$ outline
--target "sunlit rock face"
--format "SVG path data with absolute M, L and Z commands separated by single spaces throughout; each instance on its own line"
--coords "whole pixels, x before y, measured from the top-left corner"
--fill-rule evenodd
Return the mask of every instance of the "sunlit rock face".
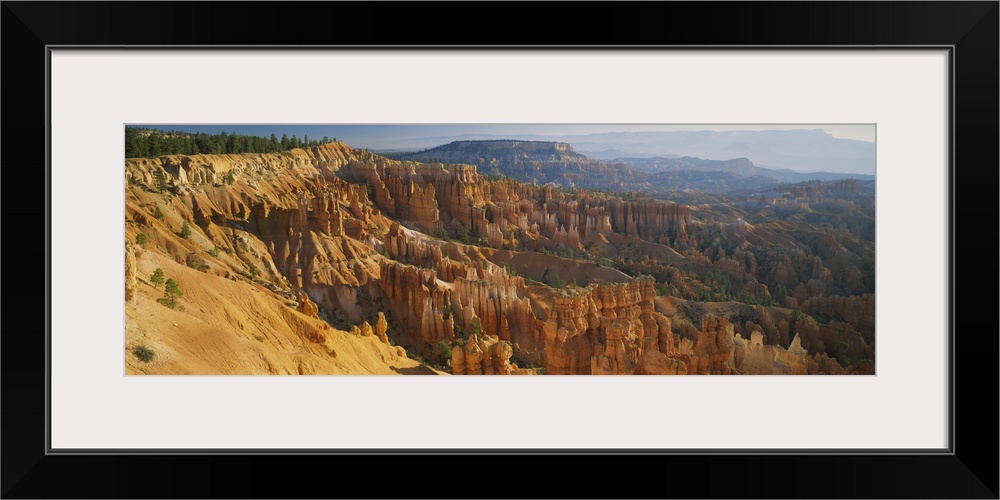
M 275 154 L 169 156 L 126 160 L 126 223 L 148 234 L 157 254 L 189 266 L 200 261 L 202 271 L 232 281 L 244 280 L 279 296 L 293 312 L 379 342 L 398 357 L 397 343 L 413 354 L 429 358 L 436 350 L 450 349 L 450 367 L 438 366 L 464 375 L 537 373 L 568 375 L 603 374 L 792 374 L 873 372 L 874 352 L 864 336 L 874 337 L 874 297 L 869 270 L 835 236 L 782 220 L 788 231 L 757 222 L 706 223 L 695 217 L 707 208 L 664 200 L 526 183 L 481 175 L 482 165 L 457 164 L 436 155 L 433 163 L 394 160 L 334 143 Z M 522 162 L 537 169 L 579 163 L 597 174 L 615 173 L 614 167 L 567 157 L 574 154 L 569 147 L 537 151 L 553 158 Z M 126 301 L 135 297 L 137 269 L 134 244 L 126 248 Z M 822 189 L 854 195 L 857 187 L 848 183 Z M 187 239 L 176 235 L 185 221 L 194 231 Z M 158 186 L 157 171 L 167 178 L 165 191 Z M 692 305 L 705 304 L 705 311 L 691 316 Z M 749 299 L 739 311 L 732 305 Z

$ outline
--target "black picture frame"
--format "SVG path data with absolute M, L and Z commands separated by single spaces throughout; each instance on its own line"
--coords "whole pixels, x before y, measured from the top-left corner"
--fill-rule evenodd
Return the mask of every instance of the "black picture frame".
M 3 132 L 2 166 L 6 167 L 8 244 L 3 247 L 10 273 L 5 301 L 7 332 L 2 337 L 2 497 L 7 498 L 58 497 L 186 498 L 191 497 L 271 498 L 324 496 L 383 497 L 510 497 L 541 496 L 773 498 L 998 498 L 996 373 L 998 345 L 996 318 L 970 304 L 982 297 L 990 305 L 997 291 L 984 267 L 993 261 L 993 217 L 997 212 L 998 130 L 998 27 L 1000 4 L 993 2 L 560 3 L 491 5 L 491 15 L 483 16 L 466 4 L 267 2 L 2 2 Z M 895 453 L 791 454 L 698 453 L 678 455 L 572 454 L 483 453 L 402 455 L 370 454 L 352 455 L 219 453 L 58 455 L 47 453 L 47 257 L 49 240 L 47 195 L 47 66 L 49 47 L 306 47 L 402 45 L 451 46 L 458 40 L 465 47 L 565 44 L 615 49 L 608 45 L 657 48 L 670 47 L 896 48 L 950 46 L 952 81 L 951 255 L 952 377 L 952 444 L 948 453 L 916 454 Z M 427 477 L 424 465 L 430 459 L 439 476 Z M 476 28 L 464 32 L 455 26 L 459 18 Z M 960 248 L 955 228 L 964 227 L 965 242 Z M 534 483 L 544 484 L 544 491 L 524 489 Z M 383 477 L 382 481 L 358 480 L 354 477 Z

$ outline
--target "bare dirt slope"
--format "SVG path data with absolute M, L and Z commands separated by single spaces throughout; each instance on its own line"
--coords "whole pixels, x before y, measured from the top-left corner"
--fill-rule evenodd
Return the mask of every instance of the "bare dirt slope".
M 361 336 L 334 329 L 321 320 L 308 317 L 285 304 L 282 298 L 258 285 L 232 280 L 186 267 L 156 253 L 144 251 L 136 258 L 139 281 L 134 302 L 126 303 L 126 374 L 368 374 L 435 373 L 414 360 L 408 359 L 402 349 L 384 343 L 374 336 Z M 148 281 L 155 268 L 162 268 L 166 277 L 175 279 L 183 294 L 174 310 L 158 303 L 156 299 L 163 297 L 163 284 L 155 288 Z M 141 362 L 133 350 L 142 344 L 155 352 L 152 361 Z

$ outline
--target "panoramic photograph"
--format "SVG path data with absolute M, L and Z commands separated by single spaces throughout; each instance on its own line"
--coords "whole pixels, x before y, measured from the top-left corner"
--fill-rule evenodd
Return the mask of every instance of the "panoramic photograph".
M 293 124 L 128 124 L 124 126 L 125 290 L 124 372 L 133 375 L 875 375 L 876 141 L 875 124 L 670 124 L 656 125 L 566 124 L 301 125 Z

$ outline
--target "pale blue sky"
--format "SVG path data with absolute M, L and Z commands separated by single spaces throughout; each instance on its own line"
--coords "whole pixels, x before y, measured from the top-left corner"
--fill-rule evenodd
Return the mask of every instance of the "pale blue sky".
M 494 134 L 514 136 L 523 135 L 578 135 L 611 132 L 676 131 L 714 131 L 809 130 L 822 129 L 837 138 L 850 139 L 871 142 L 875 142 L 875 126 L 871 124 L 843 124 L 833 125 L 811 124 L 776 125 L 683 124 L 675 125 L 621 125 L 536 124 L 491 125 L 471 124 L 363 125 L 299 125 L 295 124 L 253 125 L 236 125 L 158 124 L 145 126 L 193 132 L 219 133 L 223 131 L 268 137 L 271 133 L 302 136 L 308 135 L 312 138 L 336 137 L 354 147 L 391 148 L 393 140 L 454 136 L 469 134 Z
M 335 138 L 354 148 L 415 151 L 431 148 L 458 140 L 508 139 L 568 142 L 578 151 L 594 158 L 607 160 L 626 157 L 666 155 L 689 156 L 719 160 L 747 157 L 759 165 L 803 171 L 822 171 L 873 174 L 875 167 L 875 124 L 745 124 L 654 124 L 646 125 L 624 124 L 372 124 L 345 125 L 301 124 L 220 125 L 206 124 L 135 124 L 162 130 L 177 130 L 192 133 L 202 132 L 213 134 L 228 132 L 266 137 L 287 134 L 310 139 Z

